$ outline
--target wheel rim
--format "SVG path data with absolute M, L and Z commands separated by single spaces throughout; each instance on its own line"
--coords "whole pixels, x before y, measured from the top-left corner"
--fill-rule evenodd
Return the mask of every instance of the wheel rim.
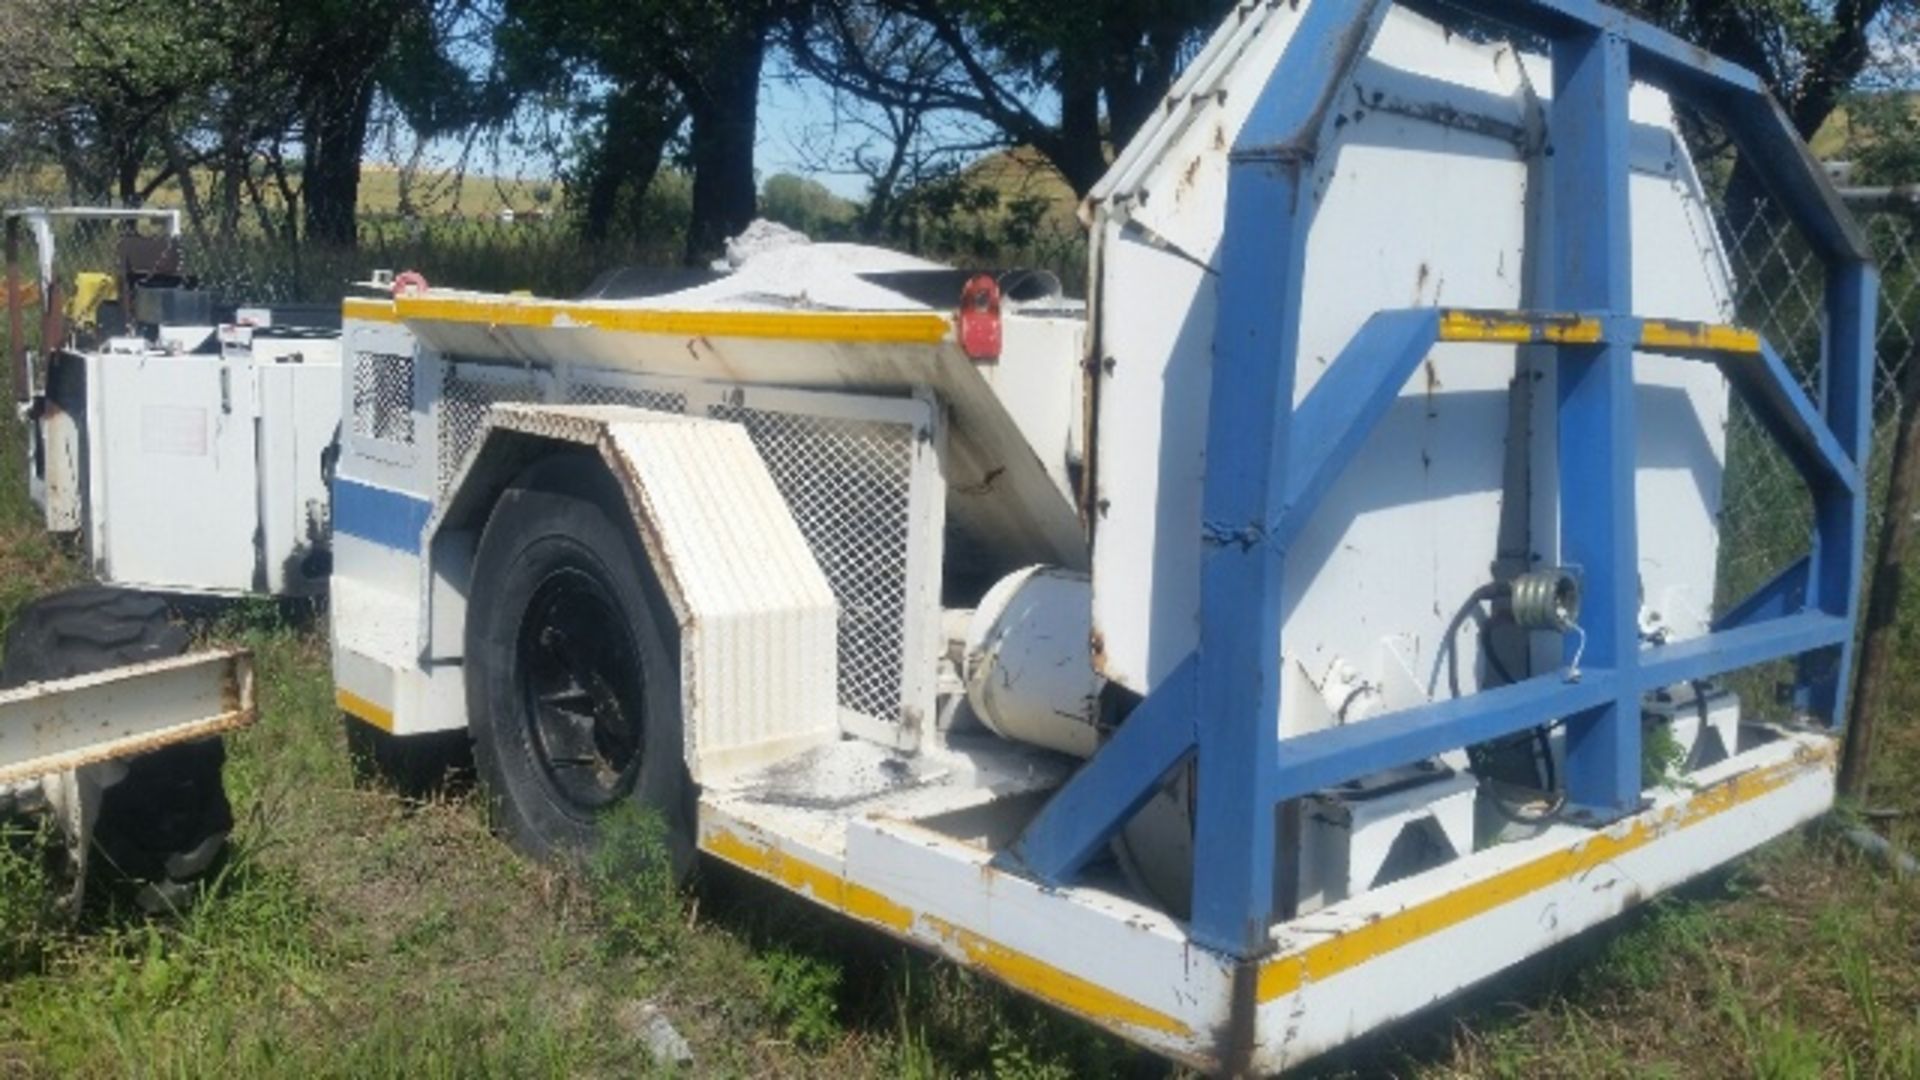
M 545 782 L 560 799 L 580 811 L 595 812 L 631 793 L 640 768 L 643 748 L 645 682 L 632 633 L 612 599 L 612 584 L 579 569 L 563 568 L 548 575 L 535 590 L 522 618 L 516 646 L 516 677 L 530 745 Z

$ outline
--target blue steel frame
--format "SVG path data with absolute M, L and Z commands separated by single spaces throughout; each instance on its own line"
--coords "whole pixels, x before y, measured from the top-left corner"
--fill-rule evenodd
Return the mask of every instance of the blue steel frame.
M 1551 155 L 1553 314 L 1488 315 L 1484 321 L 1557 349 L 1561 562 L 1582 570 L 1587 647 L 1577 681 L 1563 671 L 1319 733 L 1278 739 L 1283 573 L 1289 543 L 1428 351 L 1439 340 L 1461 340 L 1459 312 L 1384 312 L 1370 321 L 1298 408 L 1293 404 L 1306 239 L 1314 204 L 1307 186 L 1338 88 L 1368 48 L 1389 6 L 1384 0 L 1311 2 L 1232 151 L 1220 275 L 1205 482 L 1200 646 L 1149 694 L 1094 757 L 1043 808 L 1009 852 L 1010 864 L 1051 885 L 1068 883 L 1174 770 L 1193 760 L 1197 785 L 1191 935 L 1198 944 L 1245 959 L 1265 952 L 1275 912 L 1275 843 L 1280 804 L 1343 781 L 1564 718 L 1568 730 L 1565 776 L 1570 804 L 1600 822 L 1640 807 L 1641 696 L 1652 689 L 1785 657 L 1800 657 L 1798 701 L 1836 727 L 1843 716 L 1866 522 L 1862 475 L 1870 437 L 1871 353 L 1878 284 L 1864 240 L 1783 113 L 1755 76 L 1592 0 L 1464 0 L 1415 4 L 1444 23 L 1468 14 L 1545 38 L 1552 52 Z M 1629 86 L 1639 79 L 1716 116 L 1828 268 L 1821 401 L 1816 407 L 1767 345 L 1711 347 L 1705 334 L 1678 348 L 1633 314 L 1628 193 Z M 1799 468 L 1815 499 L 1816 535 L 1809 555 L 1728 613 L 1707 637 L 1644 648 L 1639 638 L 1632 361 L 1636 351 L 1664 351 L 1717 362 Z

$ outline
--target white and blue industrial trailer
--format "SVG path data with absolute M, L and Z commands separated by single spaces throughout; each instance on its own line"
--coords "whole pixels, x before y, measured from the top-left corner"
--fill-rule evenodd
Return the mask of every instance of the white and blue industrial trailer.
M 960 520 L 983 492 L 1046 482 L 1017 455 L 978 470 L 981 424 L 1010 439 L 968 380 L 1020 376 L 971 365 L 950 319 L 921 309 L 772 311 L 536 300 L 412 289 L 347 305 L 347 430 L 336 494 L 335 674 L 344 711 L 398 736 L 465 727 L 474 698 L 460 629 L 493 599 L 472 571 L 493 498 L 546 450 L 573 448 L 614 474 L 680 625 L 686 755 L 700 788 L 693 839 L 700 848 L 865 922 L 936 949 L 1164 1053 L 1215 1071 L 1267 1071 L 1298 1062 L 1458 990 L 1823 812 L 1833 799 L 1834 730 L 1843 714 L 1861 570 L 1877 279 L 1861 235 L 1767 91 L 1753 75 L 1590 0 L 1458 1 L 1405 6 L 1443 26 L 1466 16 L 1547 42 L 1552 69 L 1539 263 L 1549 268 L 1529 310 L 1383 309 L 1365 322 L 1302 398 L 1300 333 L 1318 167 L 1347 111 L 1341 100 L 1395 5 L 1317 0 L 1296 5 L 1241 4 L 1219 41 L 1258 19 L 1284 20 L 1280 51 L 1225 154 L 1225 225 L 1210 273 L 1217 285 L 1198 539 L 1197 639 L 1108 731 L 1089 702 L 1081 764 L 1019 746 L 977 747 L 915 705 L 896 728 L 851 715 L 833 687 L 835 610 L 846 664 L 846 582 L 813 566 L 792 478 L 761 471 L 771 444 L 748 442 L 729 416 L 809 413 L 898 427 L 902 475 L 930 468 Z M 1577 577 L 1582 608 L 1559 663 L 1508 684 L 1284 736 L 1289 554 L 1320 505 L 1435 347 L 1474 342 L 1545 350 L 1553 373 L 1559 564 Z M 1800 472 L 1816 508 L 1811 552 L 1700 633 L 1667 642 L 1643 633 L 1635 362 L 1673 357 L 1717 368 Z M 1746 329 L 1643 315 L 1666 298 L 1633 295 L 1630 99 L 1637 84 L 1669 94 L 1720 122 L 1827 270 L 1817 402 L 1769 344 Z M 1566 812 L 1529 836 L 1465 848 L 1436 867 L 1305 910 L 1279 888 L 1293 870 L 1282 810 L 1334 788 L 1555 723 Z M 1795 725 L 1752 728 L 1681 786 L 1648 788 L 1641 750 L 1648 694 L 1796 657 Z M 1093 866 L 1167 783 L 1190 783 L 1190 913 L 1148 900 Z M 911 612 L 890 628 L 933 671 L 949 637 L 938 628 L 941 502 L 914 489 L 898 552 Z M 1032 538 L 1026 560 L 1087 570 L 1085 537 L 983 514 L 978 520 Z M 777 593 L 750 649 L 730 652 L 725 620 Z M 1008 317 L 1009 361 L 1018 335 L 1081 332 Z M 724 519 L 775 507 L 750 538 Z M 1126 681 L 1096 633 L 1090 665 Z M 825 400 L 851 387 L 881 404 Z M 951 698 L 930 676 L 919 701 Z

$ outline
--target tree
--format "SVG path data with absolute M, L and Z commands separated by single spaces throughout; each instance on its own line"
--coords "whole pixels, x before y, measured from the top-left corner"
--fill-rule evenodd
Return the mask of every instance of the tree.
M 435 12 L 434 0 L 270 0 L 289 40 L 283 58 L 296 73 L 303 156 L 304 227 L 308 240 L 341 247 L 352 247 L 356 240 L 360 171 L 378 79 L 399 42 L 426 38 Z
M 753 157 L 762 71 L 771 29 L 789 6 L 787 0 L 652 0 L 625 4 L 614 0 L 508 0 L 498 42 L 521 86 L 565 87 L 581 117 L 590 121 L 583 144 L 574 148 L 575 168 L 586 189 L 585 229 L 603 235 L 616 205 L 634 196 L 632 176 L 650 178 L 685 122 L 684 158 L 693 175 L 693 204 L 685 257 L 694 264 L 708 260 L 755 215 L 757 193 Z
M 781 173 L 768 178 L 761 189 L 760 215 L 819 239 L 843 234 L 852 226 L 859 209 L 847 200 L 839 197 L 818 181 L 788 173 Z
M 1912 0 L 1639 0 L 1631 5 L 1641 15 L 1674 31 L 1680 36 L 1752 71 L 1773 91 L 1802 139 L 1811 141 L 1861 79 L 1874 59 L 1873 40 L 1895 17 L 1910 17 L 1917 8 Z M 1757 173 L 1745 162 L 1735 162 L 1723 200 L 1734 233 L 1741 234 L 1766 197 Z M 1696 139 L 1696 152 L 1714 149 L 1707 140 Z
M 269 203 L 254 166 L 266 160 L 285 212 L 304 206 L 305 235 L 311 240 L 348 246 L 354 241 L 360 168 L 374 96 L 383 76 L 413 87 L 448 65 L 430 62 L 438 19 L 463 9 L 463 0 L 42 0 L 5 0 L 9 32 L 0 43 L 0 87 L 15 139 L 59 164 L 75 200 L 140 205 L 169 183 L 177 186 L 196 233 L 236 231 L 244 198 L 251 198 L 265 220 Z M 298 146 L 300 186 L 295 187 L 286 151 Z M 412 48 L 403 65 L 389 64 L 402 45 Z M 211 192 L 200 188 L 207 168 L 215 174 Z
M 1803 138 L 1811 140 L 1872 60 L 1871 35 L 1877 24 L 1897 10 L 1912 7 L 1910 0 L 1642 0 L 1634 5 L 1645 16 L 1669 28 L 1687 40 L 1751 70 L 1772 88 Z
M 770 33 L 783 6 L 781 0 L 657 0 L 648 6 L 660 48 L 656 57 L 663 72 L 679 89 L 691 115 L 688 156 L 693 175 L 693 199 L 687 249 L 687 262 L 700 265 L 724 250 L 725 241 L 752 221 L 758 206 L 753 163 L 761 77 Z
M 1107 168 L 1109 147 L 1128 140 L 1162 99 L 1194 44 L 1229 7 L 1227 0 L 1117 0 L 1095 4 L 1065 4 L 1035 0 L 819 0 L 807 25 L 789 32 L 790 48 L 801 67 L 832 87 L 889 109 L 945 112 L 978 118 L 997 129 L 1009 144 L 1027 145 L 1047 159 L 1080 195 L 1088 193 Z M 1044 97 L 1057 104 L 1057 116 L 1049 116 L 1034 103 Z
M 70 194 L 75 199 L 139 205 L 170 179 L 192 184 L 185 170 L 201 159 L 186 143 L 216 86 L 219 71 L 232 54 L 232 5 L 216 0 L 200 5 L 177 5 L 158 0 L 52 0 L 46 4 L 8 6 L 6 40 L 0 44 L 0 85 L 15 138 L 50 156 L 64 174 Z

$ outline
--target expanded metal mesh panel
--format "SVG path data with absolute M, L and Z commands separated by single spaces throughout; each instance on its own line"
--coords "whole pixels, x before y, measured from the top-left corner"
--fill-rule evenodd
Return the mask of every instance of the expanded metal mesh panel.
M 575 382 L 568 393 L 569 404 L 597 406 L 604 405 L 626 406 L 673 413 L 685 413 L 687 405 L 686 394 L 587 382 Z
M 540 390 L 531 380 L 513 381 L 465 377 L 458 366 L 449 366 L 444 379 L 439 408 L 438 469 L 439 490 L 445 492 L 474 443 L 482 420 L 489 406 L 505 402 L 534 402 L 543 399 Z
M 356 436 L 409 445 L 414 441 L 413 399 L 414 395 L 414 364 L 412 356 L 377 352 L 359 351 L 354 354 L 352 362 L 353 399 L 352 404 L 353 431 Z
M 907 572 L 910 532 L 910 495 L 916 431 L 910 424 L 841 419 L 764 411 L 733 405 L 717 405 L 708 411 L 713 418 L 740 423 L 747 429 L 829 583 L 840 608 L 838 628 L 838 693 L 841 706 L 870 717 L 890 722 L 900 719 L 903 696 L 903 665 L 907 626 Z

